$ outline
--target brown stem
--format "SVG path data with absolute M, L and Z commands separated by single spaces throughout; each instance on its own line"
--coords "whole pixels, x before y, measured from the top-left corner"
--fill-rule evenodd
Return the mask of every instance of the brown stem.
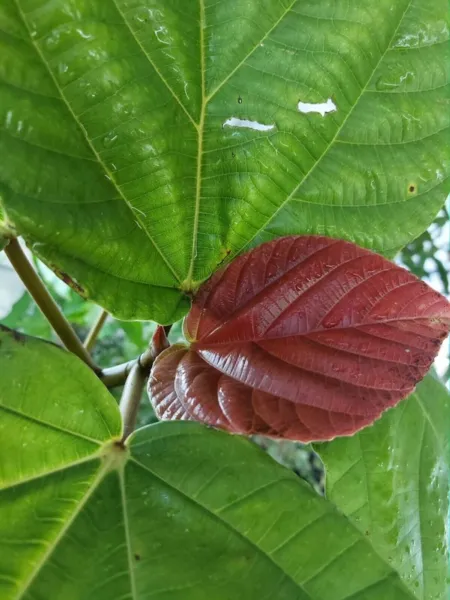
M 99 375 L 100 379 L 106 386 L 111 388 L 120 386 L 124 384 L 131 370 L 132 366 L 136 363 L 138 359 L 133 359 L 129 361 L 112 367 L 103 368 Z
M 93 362 L 89 354 L 50 294 L 42 281 L 28 260 L 17 239 L 13 238 L 5 248 L 5 252 L 18 275 L 42 312 L 47 319 L 66 348 L 81 359 L 92 369 L 97 373 L 100 371 L 99 367 Z

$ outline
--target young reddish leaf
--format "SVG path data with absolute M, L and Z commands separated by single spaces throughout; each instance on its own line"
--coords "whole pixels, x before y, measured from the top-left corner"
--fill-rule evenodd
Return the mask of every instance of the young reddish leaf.
M 170 344 L 167 338 L 166 332 L 164 327 L 159 324 L 156 328 L 151 341 L 151 350 L 154 357 L 158 356 L 159 354 L 170 346 Z
M 351 434 L 377 419 L 382 412 L 410 394 L 429 369 L 450 326 L 450 305 L 445 298 L 410 273 L 382 257 L 348 242 L 317 236 L 293 236 L 269 242 L 239 257 L 202 286 L 185 321 L 185 333 L 191 344 L 190 348 L 178 345 L 163 352 L 154 363 L 148 389 L 159 418 L 198 420 L 236 433 L 251 434 L 257 433 L 302 441 L 321 440 Z

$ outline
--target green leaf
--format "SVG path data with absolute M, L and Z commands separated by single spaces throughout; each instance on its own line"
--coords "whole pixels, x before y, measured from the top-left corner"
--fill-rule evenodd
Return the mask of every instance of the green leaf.
M 413 600 L 416 596 L 408 591 L 393 568 L 373 550 L 369 539 L 331 504 L 247 440 L 192 423 L 159 423 L 136 432 L 125 448 L 116 440 L 120 434 L 119 414 L 114 401 L 96 377 L 77 358 L 49 344 L 4 331 L 0 335 L 0 363 L 2 386 L 0 393 L 0 454 L 3 458 L 0 473 L 0 597 L 4 600 L 46 600 L 57 597 L 67 600 L 114 599 L 196 600 L 242 598 L 249 600 Z
M 409 398 L 394 409 L 390 410 L 375 424 L 351 438 L 341 438 L 317 448 L 326 466 L 327 496 L 370 540 L 377 553 L 397 571 L 417 598 L 428 600 L 444 600 L 447 587 L 448 541 L 446 535 L 446 525 L 448 510 L 448 484 L 449 472 L 448 437 L 450 429 L 450 397 L 444 387 L 429 374 Z
M 19 331 L 25 332 L 29 335 L 37 336 L 46 339 L 51 340 L 52 336 L 52 329 L 50 325 L 31 297 L 26 291 L 19 300 L 13 306 L 11 311 L 2 321 L 2 325 L 10 328 L 14 328 Z
M 119 317 L 173 322 L 187 312 L 188 300 L 179 290 L 192 291 L 224 261 L 261 240 L 290 233 L 319 233 L 351 240 L 389 255 L 416 237 L 430 224 L 449 191 L 450 161 L 447 130 L 450 117 L 448 89 L 448 13 L 445 0 L 362 0 L 350 3 L 346 0 L 239 0 L 184 2 L 176 0 L 71 0 L 4 0 L 0 9 L 0 123 L 0 192 L 9 218 L 41 257 L 66 279 L 68 273 L 85 294 Z M 337 108 L 331 113 L 305 112 L 308 103 Z
M 102 443 L 113 437 L 120 437 L 121 425 L 116 406 L 103 384 L 82 362 L 53 344 L 24 336 L 0 326 L 0 366 L 2 383 L 0 391 L 0 457 L 11 457 L 0 464 L 0 479 L 3 486 L 34 478 L 42 471 L 61 469 L 69 462 L 81 460 L 96 451 Z

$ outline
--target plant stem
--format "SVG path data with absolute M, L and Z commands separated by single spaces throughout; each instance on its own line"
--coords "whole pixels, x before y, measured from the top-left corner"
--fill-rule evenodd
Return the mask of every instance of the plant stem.
M 122 394 L 120 405 L 120 410 L 123 422 L 123 432 L 122 443 L 134 430 L 143 390 L 151 368 L 154 358 L 154 350 L 150 347 L 136 360 L 121 366 L 126 366 L 131 364 Z
M 100 371 L 99 367 L 93 362 L 89 354 L 65 317 L 30 263 L 16 238 L 13 238 L 5 248 L 5 252 L 15 270 L 39 308 L 47 319 L 66 348 L 81 359 L 92 369 L 97 373 Z
M 130 371 L 124 387 L 120 403 L 120 410 L 123 422 L 123 432 L 122 443 L 134 430 L 142 394 L 147 377 L 146 373 L 141 367 L 139 363 L 135 362 Z
M 148 376 L 154 360 L 165 348 L 169 347 L 169 343 L 166 336 L 166 327 L 158 326 L 154 334 L 149 348 L 137 358 L 113 367 L 106 368 L 102 370 L 99 376 L 103 383 L 108 387 L 116 387 L 124 384 L 128 377 L 134 364 L 137 362 Z
M 112 367 L 106 368 L 102 370 L 99 376 L 102 382 L 108 387 L 116 387 L 124 384 L 133 366 L 139 359 L 133 359 L 129 361 Z
M 100 332 L 108 316 L 108 311 L 102 310 L 93 325 L 86 337 L 83 344 L 86 350 L 89 352 L 91 351 Z
M 153 361 L 153 355 L 146 351 L 138 357 L 127 362 L 111 367 L 103 368 L 99 375 L 102 382 L 108 387 L 117 387 L 123 385 L 126 381 L 134 365 L 138 363 L 147 371 L 147 376 Z
M 134 431 L 135 425 L 145 383 L 150 373 L 154 360 L 169 346 L 164 327 L 158 325 L 153 335 L 150 345 L 144 353 L 131 365 L 122 394 L 120 405 L 120 410 L 122 417 L 124 429 L 122 440 L 122 444 L 130 434 Z M 131 363 L 125 363 L 123 366 L 125 373 Z

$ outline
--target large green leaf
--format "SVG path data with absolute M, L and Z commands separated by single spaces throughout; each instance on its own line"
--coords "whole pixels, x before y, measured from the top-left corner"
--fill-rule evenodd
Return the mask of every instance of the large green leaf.
M 426 600 L 443 600 L 445 596 L 447 571 L 448 545 L 446 526 L 448 507 L 448 483 L 449 479 L 448 440 L 450 429 L 450 398 L 445 388 L 429 374 L 418 387 L 415 393 L 396 408 L 388 411 L 375 425 L 350 438 L 341 438 L 318 448 L 327 470 L 327 496 L 370 540 L 378 554 L 396 569 L 417 597 Z
M 0 368 L 3 376 L 0 397 L 0 597 L 4 600 L 47 600 L 54 597 L 69 600 L 145 600 L 227 600 L 238 597 L 247 600 L 413 600 L 418 596 L 408 591 L 398 574 L 372 547 L 370 539 L 331 504 L 247 440 L 192 423 L 162 423 L 139 430 L 125 448 L 119 444 L 120 426 L 117 404 L 95 376 L 77 358 L 49 344 L 4 331 L 0 335 Z
M 3 124 L 0 136 L 0 192 L 9 217 L 34 248 L 55 270 L 69 273 L 87 295 L 120 317 L 173 321 L 186 312 L 188 301 L 179 290 L 191 291 L 225 259 L 269 237 L 290 233 L 319 233 L 345 238 L 388 254 L 418 236 L 432 220 L 448 192 L 450 164 L 446 129 L 449 125 L 447 8 L 445 0 L 357 0 L 237 0 L 181 2 L 177 0 L 3 0 L 0 9 L 0 120 Z M 308 103 L 337 109 L 323 115 L 306 111 Z M 256 131 L 252 122 L 265 126 Z

